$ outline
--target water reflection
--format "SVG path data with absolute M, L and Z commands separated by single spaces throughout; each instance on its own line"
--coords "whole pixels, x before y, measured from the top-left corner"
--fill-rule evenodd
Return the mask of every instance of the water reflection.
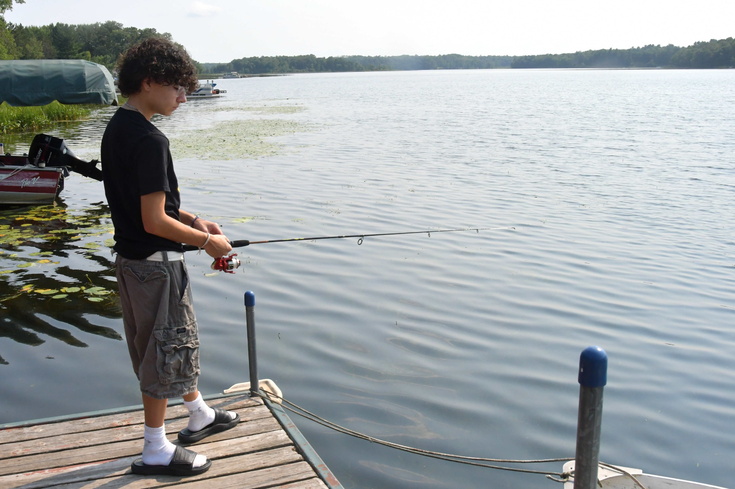
M 99 202 L 70 210 L 59 198 L 56 205 L 0 209 L 0 336 L 9 338 L 19 343 L 32 346 L 43 344 L 47 336 L 77 347 L 87 347 L 86 343 L 77 336 L 79 331 L 117 340 L 122 338 L 115 329 L 97 324 L 97 318 L 121 318 L 116 290 L 111 256 L 107 250 L 111 242 L 112 224 L 106 204 Z M 0 363 L 7 363 L 0 355 Z

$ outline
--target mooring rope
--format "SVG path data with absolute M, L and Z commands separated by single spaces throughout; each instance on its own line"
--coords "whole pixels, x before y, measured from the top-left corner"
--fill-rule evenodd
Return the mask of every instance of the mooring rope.
M 490 458 L 465 456 L 422 449 L 399 444 L 376 438 L 347 428 L 330 421 L 270 391 L 258 391 L 257 396 L 272 401 L 276 400 L 284 408 L 304 418 L 340 433 L 402 451 L 432 458 L 468 465 L 507 471 L 543 475 L 547 478 L 556 482 L 563 483 L 568 482 L 574 474 L 567 472 L 556 472 L 495 465 L 499 463 L 512 464 L 527 464 L 560 463 L 574 460 L 574 458 L 531 459 L 527 460 Z M 636 486 L 642 489 L 647 489 L 633 474 L 615 465 L 600 462 L 598 464 L 619 472 L 632 480 Z
M 258 396 L 272 400 L 277 399 L 282 407 L 304 418 L 340 433 L 346 434 L 353 437 L 409 453 L 452 462 L 492 469 L 543 475 L 552 480 L 559 482 L 566 482 L 572 474 L 564 472 L 557 472 L 496 465 L 500 463 L 507 464 L 526 464 L 559 463 L 574 460 L 574 458 L 560 458 L 527 460 L 474 457 L 440 452 L 412 447 L 376 438 L 339 425 L 313 413 L 302 407 L 282 397 L 270 392 L 258 392 Z

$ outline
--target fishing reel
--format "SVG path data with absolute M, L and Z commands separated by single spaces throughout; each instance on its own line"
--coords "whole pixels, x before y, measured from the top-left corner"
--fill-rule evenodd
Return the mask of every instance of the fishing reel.
M 239 259 L 237 258 L 237 254 L 233 253 L 233 254 L 227 256 L 223 256 L 215 259 L 211 266 L 212 269 L 234 274 L 235 272 L 234 270 L 240 267 L 241 263 Z

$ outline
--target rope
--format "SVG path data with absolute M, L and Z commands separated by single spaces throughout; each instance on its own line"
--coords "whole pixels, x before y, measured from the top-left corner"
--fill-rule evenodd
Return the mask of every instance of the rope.
M 258 391 L 257 396 L 268 400 L 277 399 L 281 406 L 297 415 L 340 433 L 346 434 L 353 437 L 409 453 L 452 462 L 498 470 L 542 475 L 551 480 L 562 483 L 569 481 L 573 474 L 568 472 L 555 472 L 494 465 L 499 463 L 512 464 L 527 464 L 560 463 L 574 460 L 574 458 L 557 458 L 528 460 L 473 457 L 421 449 L 386 441 L 347 428 L 325 419 L 290 401 L 270 391 Z M 636 486 L 642 489 L 646 489 L 640 481 L 631 473 L 619 467 L 606 463 L 598 462 L 603 466 L 619 472 L 632 480 Z
M 559 463 L 574 460 L 573 458 L 560 458 L 527 460 L 474 457 L 440 452 L 422 449 L 399 444 L 376 438 L 347 428 L 325 419 L 291 402 L 284 398 L 270 392 L 262 394 L 258 391 L 258 396 L 269 399 L 274 398 L 280 401 L 281 406 L 297 415 L 340 433 L 391 448 L 414 454 L 447 461 L 492 469 L 543 475 L 558 482 L 566 482 L 572 474 L 557 472 L 495 465 L 499 463 L 510 464 L 526 464 Z
M 633 474 L 619 467 L 606 463 L 600 462 L 599 464 L 613 470 L 621 473 L 632 480 L 636 485 L 642 489 L 647 489 Z

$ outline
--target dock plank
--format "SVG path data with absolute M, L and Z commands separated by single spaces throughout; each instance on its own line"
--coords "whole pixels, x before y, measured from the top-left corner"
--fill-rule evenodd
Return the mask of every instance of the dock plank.
M 302 481 L 309 480 L 314 478 L 314 472 L 312 467 L 306 462 L 298 462 L 290 465 L 268 468 L 244 473 L 240 473 L 224 477 L 181 484 L 179 487 L 190 489 L 211 489 L 213 485 L 218 489 L 253 489 L 279 487 L 284 484 L 291 484 Z
M 27 471 L 0 477 L 0 487 L 4 488 L 21 487 L 49 487 L 50 482 L 54 485 L 117 478 L 128 475 L 134 479 L 142 477 L 130 474 L 130 464 L 141 455 L 136 453 L 132 455 L 82 464 L 71 464 L 52 469 L 46 469 L 38 471 Z M 209 477 L 210 473 L 215 474 L 225 469 L 220 467 L 222 460 L 225 466 L 231 465 L 229 458 L 239 455 L 249 456 L 270 450 L 276 450 L 287 448 L 296 453 L 290 439 L 284 432 L 274 431 L 260 434 L 212 443 L 204 443 L 196 446 L 195 450 L 218 462 L 206 473 L 199 477 Z M 271 452 L 270 456 L 279 452 Z
M 46 452 L 22 456 L 2 458 L 12 463 L 4 463 L 0 470 L 0 475 L 16 472 L 29 471 L 44 464 L 46 468 L 53 468 L 75 464 L 91 463 L 116 458 L 139 455 L 143 444 L 141 427 L 135 437 L 122 441 L 115 440 L 114 436 L 107 434 L 117 429 L 95 431 L 95 437 L 86 437 L 80 440 L 81 445 L 73 446 L 65 443 L 66 436 L 54 437 L 60 441 L 56 444 L 46 446 Z M 281 427 L 275 420 L 268 418 L 263 418 L 240 424 L 231 430 L 208 437 L 210 442 L 236 436 L 246 436 L 254 432 L 259 433 L 278 431 Z
M 210 405 L 236 411 L 241 417 L 241 422 L 234 428 L 207 438 L 191 448 L 213 460 L 212 468 L 200 476 L 185 478 L 165 476 L 144 477 L 130 473 L 130 464 L 140 456 L 143 441 L 142 410 L 101 414 L 0 429 L 0 488 L 6 489 L 60 489 L 123 488 L 128 489 L 171 486 L 197 488 L 246 488 L 285 487 L 295 489 L 317 489 L 342 488 L 338 483 L 327 485 L 279 422 L 262 400 L 240 395 L 209 400 Z M 187 413 L 183 406 L 171 406 L 167 412 L 166 433 L 176 444 L 176 434 L 187 424 Z
M 130 440 L 140 440 L 142 436 L 143 425 L 138 412 L 138 422 L 120 424 L 116 416 L 103 417 L 95 422 L 95 428 L 82 432 L 75 430 L 68 432 L 59 429 L 55 425 L 44 434 L 40 431 L 35 431 L 36 438 L 22 441 L 0 444 L 0 460 L 12 457 L 72 449 L 87 446 L 93 446 L 95 442 L 105 445 L 111 443 Z M 229 408 L 241 416 L 241 424 L 254 422 L 271 417 L 269 410 L 264 405 L 256 405 L 245 409 Z M 186 426 L 187 421 L 184 417 L 167 423 L 166 428 L 167 434 L 174 435 Z M 104 433 L 98 433 L 102 430 L 101 425 L 106 427 Z
M 293 483 L 279 485 L 279 489 L 328 489 L 328 487 L 321 479 L 317 478 L 313 478 Z
M 134 426 L 142 426 L 141 409 L 132 407 L 130 411 L 110 414 L 90 415 L 58 421 L 53 421 L 19 427 L 7 428 L 0 431 L 0 448 L 7 443 L 39 439 L 74 433 L 87 432 L 115 427 Z M 233 400 L 222 400 L 209 403 L 214 407 L 221 407 L 230 410 L 259 407 L 267 410 L 259 400 L 249 398 L 237 398 Z M 185 421 L 187 414 L 186 408 L 182 405 L 173 405 L 168 408 L 166 423 L 168 433 L 170 425 L 179 422 L 184 424 L 177 429 L 185 428 Z

